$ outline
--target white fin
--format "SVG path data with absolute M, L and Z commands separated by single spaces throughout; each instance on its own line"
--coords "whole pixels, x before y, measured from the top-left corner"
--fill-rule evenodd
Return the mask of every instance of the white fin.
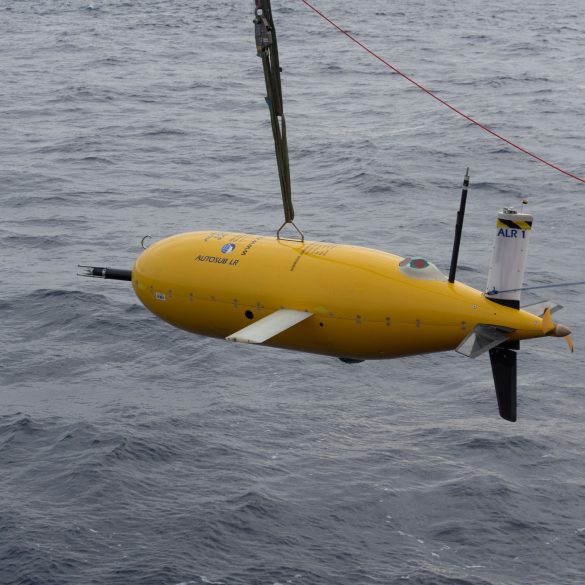
M 514 330 L 510 329 L 497 327 L 492 325 L 478 324 L 473 330 L 461 343 L 456 350 L 459 353 L 468 357 L 475 358 L 493 348 L 508 340 L 508 334 Z
M 309 312 L 285 309 L 281 309 L 259 320 L 227 337 L 226 340 L 238 342 L 260 344 L 290 328 L 313 315 Z
M 546 308 L 549 308 L 551 315 L 564 307 L 551 301 L 543 301 L 520 307 L 524 310 L 537 316 L 542 317 Z

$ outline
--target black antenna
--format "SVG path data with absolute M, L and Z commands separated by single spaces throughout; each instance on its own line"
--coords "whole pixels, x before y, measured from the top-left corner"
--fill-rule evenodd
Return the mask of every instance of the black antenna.
M 279 60 L 276 33 L 272 17 L 270 0 L 255 0 L 255 31 L 257 54 L 262 60 L 267 92 L 266 102 L 269 108 L 278 168 L 284 212 L 284 222 L 277 232 L 277 238 L 286 224 L 291 224 L 304 240 L 303 234 L 293 222 L 295 214 L 292 202 L 292 198 L 285 116 L 284 117 Z
M 467 168 L 463 183 L 461 198 L 460 208 L 457 214 L 457 218 L 452 256 L 450 270 L 448 279 L 449 283 L 454 283 L 458 260 L 465 210 L 467 198 L 469 182 L 469 168 Z

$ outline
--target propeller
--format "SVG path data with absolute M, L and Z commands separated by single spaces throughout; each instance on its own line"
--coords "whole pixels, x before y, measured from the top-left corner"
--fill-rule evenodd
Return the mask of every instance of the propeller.
M 574 345 L 570 335 L 571 335 L 571 330 L 567 327 L 563 325 L 554 323 L 552 317 L 550 308 L 546 307 L 542 316 L 542 330 L 544 335 L 564 338 L 571 352 L 574 352 Z

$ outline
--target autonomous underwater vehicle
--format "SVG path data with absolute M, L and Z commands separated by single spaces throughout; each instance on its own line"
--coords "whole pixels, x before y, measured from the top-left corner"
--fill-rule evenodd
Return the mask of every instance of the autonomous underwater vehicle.
M 523 210 L 506 208 L 497 215 L 494 247 L 485 291 L 476 290 L 455 279 L 469 178 L 465 175 L 449 276 L 444 275 L 431 261 L 421 257 L 404 257 L 359 246 L 308 241 L 296 224 L 292 199 L 277 43 L 269 0 L 256 0 L 254 21 L 257 51 L 263 65 L 284 209 L 284 222 L 274 237 L 222 231 L 202 231 L 179 234 L 157 241 L 143 250 L 131 270 L 83 266 L 82 276 L 130 281 L 139 300 L 156 316 L 185 331 L 235 342 L 256 344 L 332 356 L 349 363 L 453 350 L 473 358 L 489 351 L 500 415 L 511 422 L 517 420 L 517 354 L 521 341 L 548 336 L 565 337 L 572 351 L 569 329 L 553 322 L 552 314 L 561 307 L 547 302 L 520 308 L 520 298 L 533 217 Z

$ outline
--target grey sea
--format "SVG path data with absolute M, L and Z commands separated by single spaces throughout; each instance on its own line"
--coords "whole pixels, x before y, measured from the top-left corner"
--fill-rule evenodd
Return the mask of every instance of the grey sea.
M 565 308 L 554 317 L 572 329 L 576 348 L 571 355 L 562 339 L 548 338 L 524 343 L 519 355 L 519 420 L 515 425 L 499 419 L 489 361 L 450 353 L 348 365 L 331 358 L 228 343 L 184 333 L 156 319 L 139 303 L 128 283 L 78 278 L 77 263 L 131 269 L 145 234 L 155 240 L 178 232 L 218 229 L 271 235 L 281 223 L 282 209 L 262 72 L 253 41 L 252 2 L 165 0 L 4 0 L 0 6 L 0 584 L 5 585 L 287 585 L 570 585 L 585 584 L 585 287 L 569 286 L 525 292 L 524 303 L 550 298 Z M 437 103 L 350 42 L 297 0 L 272 0 L 280 47 L 296 221 L 310 239 L 354 244 L 429 258 L 447 272 L 463 175 L 470 166 L 472 179 L 457 278 L 481 290 L 485 284 L 498 210 L 526 199 L 535 218 L 525 281 L 530 286 L 585 280 L 585 186 L 507 146 Z M 390 62 L 495 131 L 577 175 L 585 177 L 585 6 L 582 1 L 315 1 L 316 6 Z

